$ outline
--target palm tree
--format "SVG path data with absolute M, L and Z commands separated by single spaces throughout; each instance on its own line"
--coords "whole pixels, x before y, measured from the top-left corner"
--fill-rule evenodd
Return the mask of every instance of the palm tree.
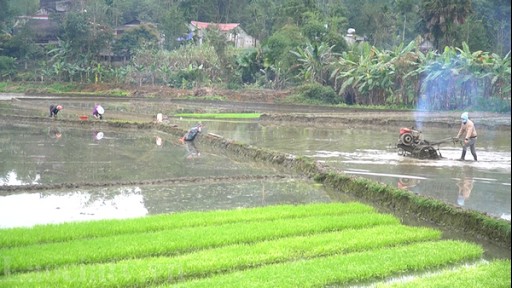
M 454 27 L 459 24 L 463 24 L 465 20 L 472 12 L 472 4 L 471 0 L 422 0 L 422 6 L 420 13 L 428 33 L 430 39 L 434 40 L 434 45 L 438 51 L 442 51 L 443 48 L 447 46 L 454 46 L 456 32 Z

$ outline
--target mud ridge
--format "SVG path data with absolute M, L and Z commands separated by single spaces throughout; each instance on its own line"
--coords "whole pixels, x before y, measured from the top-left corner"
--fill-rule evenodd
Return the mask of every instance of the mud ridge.
M 93 182 L 73 183 L 46 184 L 20 185 L 0 186 L 0 195 L 7 195 L 12 194 L 9 192 L 16 192 L 23 191 L 25 192 L 47 190 L 70 189 L 84 188 L 130 186 L 158 185 L 165 184 L 189 184 L 193 183 L 202 184 L 206 184 L 224 182 L 235 182 L 261 180 L 279 180 L 291 177 L 284 175 L 241 175 L 237 176 L 222 176 L 200 177 L 186 177 L 162 179 L 134 181 Z
M 369 125 L 385 126 L 408 127 L 437 128 L 446 128 L 455 129 L 460 127 L 460 123 L 452 120 L 454 119 L 432 119 L 416 120 L 405 117 L 398 119 L 393 119 L 394 116 L 375 117 L 367 116 L 362 116 L 352 117 L 349 115 L 342 116 L 338 115 L 322 116 L 315 116 L 291 114 L 262 114 L 260 117 L 260 122 L 269 123 L 293 123 L 293 125 L 300 125 L 329 127 Z M 508 120 L 504 116 L 498 119 L 487 119 L 477 122 L 478 127 L 487 130 L 511 130 L 510 116 Z M 363 114 L 366 112 L 359 112 Z
M 65 101 L 72 103 L 77 101 L 90 102 L 98 101 L 107 102 L 124 102 L 145 107 L 134 114 L 126 112 L 111 111 L 110 115 L 111 119 L 125 120 L 132 119 L 138 121 L 148 121 L 158 113 L 164 111 L 168 112 L 166 116 L 171 117 L 176 113 L 185 111 L 206 113 L 223 112 L 243 113 L 247 112 L 262 113 L 259 122 L 264 123 L 276 123 L 328 127 L 337 127 L 367 125 L 381 125 L 401 127 L 414 127 L 424 129 L 431 127 L 440 128 L 458 128 L 460 124 L 460 111 L 441 111 L 392 110 L 374 109 L 362 109 L 347 107 L 303 105 L 295 104 L 277 104 L 265 101 L 256 102 L 259 98 L 252 99 L 253 102 L 245 101 L 237 101 L 229 96 L 227 101 L 207 100 L 195 97 L 192 99 L 186 98 L 164 97 L 144 97 L 140 96 L 120 97 L 93 95 L 80 95 L 68 96 L 60 95 L 60 97 L 52 96 L 51 101 Z M 479 129 L 494 130 L 511 130 L 511 113 L 500 113 L 471 111 L 470 116 Z M 34 95 L 33 97 L 15 98 L 10 102 L 15 105 L 27 109 L 46 111 L 46 106 L 41 106 L 42 102 L 47 103 L 49 99 Z M 73 114 L 82 112 L 75 107 L 66 111 Z M 16 120 L 24 115 L 13 115 Z

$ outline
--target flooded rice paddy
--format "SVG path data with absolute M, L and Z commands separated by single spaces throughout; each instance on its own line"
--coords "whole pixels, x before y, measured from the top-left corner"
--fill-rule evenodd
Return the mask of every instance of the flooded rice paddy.
M 158 131 L 144 131 L 128 129 L 113 129 L 99 125 L 79 127 L 59 126 L 59 121 L 46 125 L 3 125 L 1 131 L 2 146 L 0 153 L 2 168 L 0 178 L 0 185 L 25 185 L 78 183 L 76 188 L 4 193 L 0 196 L 0 227 L 12 227 L 69 221 L 115 218 L 124 218 L 179 211 L 221 209 L 295 203 L 328 202 L 329 198 L 323 188 L 304 181 L 291 178 L 281 179 L 255 179 L 251 176 L 271 177 L 283 173 L 257 163 L 241 162 L 196 143 L 180 144 L 174 136 Z M 443 158 L 439 160 L 421 160 L 399 155 L 393 145 L 398 138 L 395 126 L 376 130 L 354 127 L 324 129 L 263 124 L 256 121 L 217 121 L 202 121 L 205 126 L 202 134 L 211 133 L 238 142 L 300 156 L 311 157 L 349 175 L 368 178 L 469 209 L 481 211 L 510 221 L 511 206 L 510 185 L 510 168 L 511 162 L 510 131 L 480 131 L 477 147 L 479 162 L 473 162 L 470 153 L 467 162 L 455 161 L 460 155 L 460 146 L 450 143 L 438 146 Z M 229 179 L 206 185 L 190 183 L 174 183 L 167 185 L 146 185 L 136 182 L 151 179 L 183 178 L 184 177 Z M 424 138 L 430 140 L 443 139 L 458 132 L 433 127 L 424 133 Z M 196 120 L 171 119 L 172 124 L 185 128 L 194 124 Z M 120 183 L 113 187 L 80 187 L 79 183 Z
M 99 187 L 91 188 L 49 190 L 34 192 L 27 192 L 1 196 L 0 209 L 1 228 L 30 226 L 40 224 L 106 219 L 120 219 L 172 212 L 199 211 L 255 207 L 282 204 L 300 204 L 324 202 L 330 202 L 329 197 L 318 187 L 302 181 L 290 179 L 276 180 L 261 180 L 231 181 L 223 183 L 211 183 L 207 185 L 197 183 L 165 185 L 140 185 L 104 188 Z
M 477 145 L 478 162 L 474 162 L 469 150 L 466 156 L 466 161 L 456 161 L 461 155 L 461 146 L 451 142 L 437 146 L 443 158 L 438 160 L 422 160 L 398 155 L 394 145 L 398 139 L 398 127 L 363 128 L 359 127 L 333 128 L 316 128 L 264 125 L 257 123 L 229 123 L 212 121 L 207 124 L 208 131 L 241 142 L 282 152 L 311 157 L 347 174 L 368 178 L 390 185 L 409 190 L 414 193 L 436 198 L 455 205 L 487 213 L 496 217 L 510 220 L 511 210 L 511 156 L 510 131 L 490 131 L 480 130 Z M 422 135 L 426 140 L 434 141 L 457 135 L 458 129 L 430 128 Z
M 0 228 L 28 226 L 41 224 L 100 219 L 126 218 L 171 212 L 224 209 L 282 204 L 297 204 L 330 201 L 325 191 L 315 184 L 281 175 L 278 170 L 253 162 L 241 162 L 196 143 L 181 144 L 176 137 L 157 131 L 144 131 L 125 129 L 110 130 L 99 127 L 68 128 L 52 123 L 49 127 L 42 125 L 3 125 L 0 130 L 2 145 L 0 152 L 2 166 L 0 181 L 1 186 L 26 185 L 31 188 L 21 192 L 0 191 Z M 31 191 L 39 185 L 46 185 L 54 188 Z M 169 182 L 166 186 L 157 182 Z M 174 179 L 187 179 L 180 182 Z M 207 186 L 202 179 L 206 179 Z
M 0 124 L 0 186 L 25 185 L 29 186 L 69 184 L 67 186 L 38 190 L 0 191 L 0 228 L 80 220 L 133 217 L 179 211 L 221 209 L 295 203 L 330 202 L 329 196 L 322 187 L 294 177 L 263 164 L 239 161 L 201 144 L 180 144 L 176 137 L 157 130 L 115 129 L 96 121 L 93 125 L 65 125 L 65 121 L 17 124 L 13 121 L 8 124 Z M 443 158 L 439 160 L 421 160 L 399 155 L 395 148 L 400 126 L 394 125 L 348 125 L 337 128 L 252 121 L 201 120 L 205 126 L 202 134 L 215 134 L 234 141 L 276 151 L 313 158 L 348 175 L 367 178 L 468 209 L 480 211 L 498 218 L 510 220 L 511 210 L 511 156 L 510 131 L 480 129 L 477 145 L 478 162 L 473 162 L 469 151 L 464 162 L 454 160 L 460 157 L 461 147 L 452 143 L 446 143 L 439 146 Z M 121 102 L 116 104 L 106 102 L 107 114 L 125 113 L 150 120 L 159 107 L 149 103 L 135 105 Z M 63 119 L 75 119 L 80 111 L 88 111 L 92 100 L 87 102 L 71 101 L 65 102 L 66 109 L 59 116 Z M 425 139 L 433 141 L 453 136 L 457 133 L 457 128 L 430 128 L 422 130 Z M 38 103 L 18 103 L 12 110 L 19 114 L 31 113 L 45 118 L 46 108 L 34 111 L 33 106 L 47 107 L 47 99 Z M 151 179 L 189 179 L 209 178 L 207 185 L 190 181 L 152 184 Z M 198 121 L 169 117 L 166 124 L 186 129 Z M 171 109 L 186 110 L 190 108 L 180 104 Z M 255 111 L 253 106 L 241 104 L 246 111 Z M 285 107 L 286 112 L 297 107 Z M 169 109 L 164 105 L 160 105 L 161 109 Z M 97 183 L 91 186 L 81 184 Z

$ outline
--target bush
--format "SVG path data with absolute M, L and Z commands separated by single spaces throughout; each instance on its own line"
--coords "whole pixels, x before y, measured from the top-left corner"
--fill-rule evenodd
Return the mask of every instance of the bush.
M 314 103 L 334 104 L 338 104 L 342 102 L 340 97 L 336 93 L 330 86 L 324 86 L 318 83 L 311 83 L 303 85 L 299 89 L 299 96 L 305 100 L 309 102 L 310 101 Z
M 171 87 L 187 89 L 191 89 L 195 87 L 199 86 L 204 83 L 207 78 L 201 66 L 197 67 L 190 65 L 188 68 L 179 70 L 175 73 L 172 73 L 169 82 L 169 86 Z
M 503 99 L 495 97 L 488 98 L 478 97 L 476 100 L 477 106 L 477 110 L 482 111 L 498 112 L 499 113 L 511 112 L 511 100 L 509 99 Z
M 0 80 L 9 79 L 16 75 L 16 59 L 12 57 L 4 56 L 0 56 Z

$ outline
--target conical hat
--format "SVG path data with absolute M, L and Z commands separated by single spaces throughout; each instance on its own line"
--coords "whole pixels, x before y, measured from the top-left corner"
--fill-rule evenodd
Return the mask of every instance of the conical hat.
M 104 114 L 104 112 L 105 112 L 103 107 L 102 106 L 98 106 L 97 109 L 98 113 L 100 114 Z

